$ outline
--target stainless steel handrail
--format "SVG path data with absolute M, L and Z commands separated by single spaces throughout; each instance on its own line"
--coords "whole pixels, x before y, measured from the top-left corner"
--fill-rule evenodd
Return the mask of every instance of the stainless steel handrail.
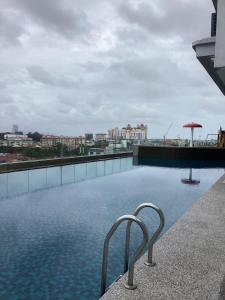
M 134 212 L 133 216 L 137 216 L 142 209 L 147 207 L 150 208 L 154 209 L 158 214 L 160 218 L 160 224 L 158 228 L 153 235 L 151 239 L 149 239 L 147 249 L 148 247 L 148 256 L 147 261 L 144 263 L 149 266 L 155 266 L 155 264 L 152 259 L 153 255 L 153 246 L 155 242 L 160 234 L 164 226 L 165 222 L 165 218 L 163 213 L 161 209 L 155 205 L 151 203 L 144 203 L 140 205 L 139 205 Z M 126 273 L 128 269 L 129 256 L 130 240 L 130 234 L 132 222 L 130 220 L 127 225 L 126 232 L 125 252 L 124 259 L 124 273 Z
M 120 224 L 124 221 L 129 221 L 130 223 L 134 222 L 138 224 L 140 226 L 143 233 L 143 240 L 141 244 L 140 244 L 134 254 L 128 267 L 128 280 L 125 286 L 128 289 L 134 289 L 138 286 L 137 285 L 133 283 L 134 273 L 134 269 L 135 263 L 142 253 L 146 246 L 148 242 L 148 232 L 146 227 L 144 223 L 136 217 L 133 215 L 124 215 L 116 220 L 114 224 L 113 224 L 106 237 L 104 242 L 103 255 L 102 269 L 101 288 L 101 297 L 105 292 L 106 290 L 107 278 L 108 260 L 109 242 L 112 236 Z

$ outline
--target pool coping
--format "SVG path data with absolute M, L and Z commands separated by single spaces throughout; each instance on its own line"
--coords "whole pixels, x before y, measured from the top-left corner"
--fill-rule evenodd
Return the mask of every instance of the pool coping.
M 117 282 L 103 295 L 102 300 L 115 300 L 119 299 L 128 300 L 160 300 L 171 299 L 175 300 L 192 299 L 225 299 L 225 204 L 225 175 L 223 175 L 191 208 L 171 227 L 155 245 L 154 252 L 154 258 L 157 263 L 156 267 L 148 267 L 143 263 L 146 259 L 146 255 L 140 258 L 135 267 L 135 276 L 134 280 L 138 287 L 136 290 L 128 290 L 123 286 L 127 276 L 127 273 Z

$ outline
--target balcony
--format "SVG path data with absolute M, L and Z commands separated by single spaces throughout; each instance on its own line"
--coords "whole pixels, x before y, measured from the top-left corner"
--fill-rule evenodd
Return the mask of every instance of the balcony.
M 225 2 L 222 0 L 213 0 L 214 8 L 215 6 L 216 13 L 212 14 L 212 30 L 211 37 L 206 38 L 193 42 L 193 49 L 195 50 L 197 58 L 203 66 L 225 96 L 225 41 L 224 37 L 225 31 Z

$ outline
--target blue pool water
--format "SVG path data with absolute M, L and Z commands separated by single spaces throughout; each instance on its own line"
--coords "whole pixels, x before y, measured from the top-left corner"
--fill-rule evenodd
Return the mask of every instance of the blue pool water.
M 99 295 L 103 242 L 106 234 L 117 217 L 132 212 L 141 202 L 152 202 L 161 207 L 165 214 L 166 222 L 164 232 L 170 228 L 217 179 L 224 174 L 224 169 L 195 169 L 191 170 L 186 169 L 145 166 L 132 166 L 132 158 L 124 158 L 115 160 L 95 162 L 84 164 L 4 174 L 0 174 L 0 300 L 87 300 L 98 299 Z M 111 282 L 122 272 L 125 225 L 122 225 L 111 241 L 109 261 L 109 282 Z M 154 212 L 147 210 L 140 215 L 152 233 L 158 224 L 158 219 Z M 132 250 L 140 241 L 142 236 L 138 228 L 134 224 L 132 235 Z M 196 180 L 195 184 L 186 184 L 190 176 Z

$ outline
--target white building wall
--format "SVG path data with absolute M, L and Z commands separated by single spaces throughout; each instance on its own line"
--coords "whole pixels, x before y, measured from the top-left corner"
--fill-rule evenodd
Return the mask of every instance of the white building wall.
M 223 0 L 218 0 L 217 5 L 217 24 L 216 39 L 215 56 L 214 67 L 217 68 L 225 67 L 225 1 Z
M 147 139 L 147 126 L 146 126 L 142 128 L 133 128 L 129 129 L 127 128 L 123 128 L 120 133 L 120 135 L 122 139 L 131 140 L 143 140 Z

